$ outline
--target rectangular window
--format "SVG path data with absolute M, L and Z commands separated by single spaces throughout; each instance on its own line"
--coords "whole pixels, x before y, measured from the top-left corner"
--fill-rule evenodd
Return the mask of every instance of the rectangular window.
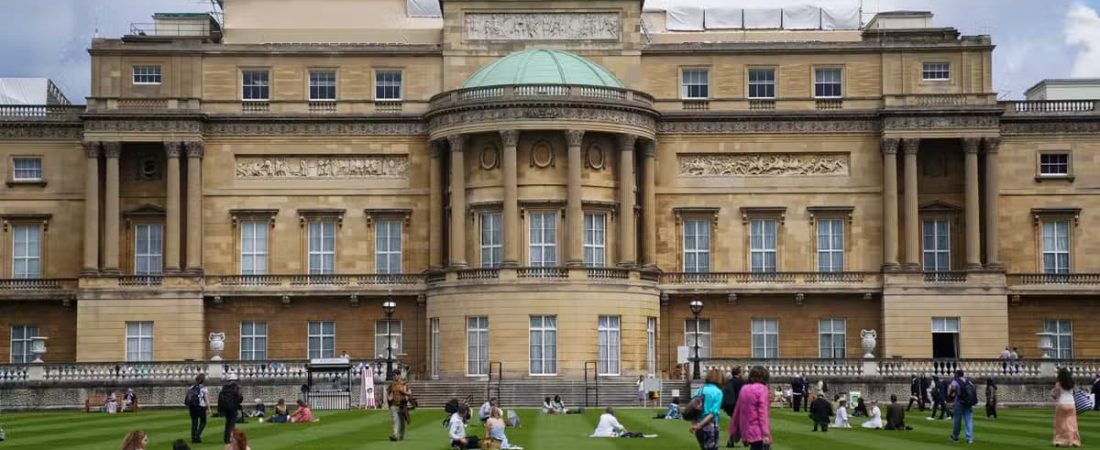
M 950 79 L 950 63 L 941 62 L 939 63 L 923 63 L 922 75 L 922 79 L 926 81 L 944 81 Z
M 698 345 L 700 358 L 707 358 L 711 357 L 711 329 L 709 319 L 699 319 L 698 324 L 694 318 L 686 319 L 684 325 L 684 345 L 688 347 L 689 357 L 695 358 L 695 346 Z M 695 340 L 698 336 L 698 341 Z
M 821 319 L 819 322 L 819 357 L 823 359 L 844 359 L 846 356 L 846 319 Z
M 153 322 L 126 322 L 126 362 L 146 362 L 153 361 Z
M 778 358 L 778 321 L 773 319 L 752 319 L 752 358 L 757 359 L 774 359 Z
M 685 220 L 683 223 L 684 228 L 683 235 L 683 250 L 684 272 L 695 273 L 703 273 L 710 272 L 709 258 L 710 248 L 710 220 Z
M 556 326 L 556 316 L 530 316 L 530 359 L 529 370 L 531 375 L 556 375 L 556 359 L 557 355 L 556 340 L 557 331 Z
M 946 272 L 951 270 L 950 257 L 950 223 L 946 220 L 925 220 L 923 223 L 923 238 L 922 243 L 923 247 L 924 267 L 924 272 Z
M 1043 221 L 1042 226 L 1042 244 L 1043 272 L 1049 274 L 1065 274 L 1070 272 L 1070 241 L 1069 234 L 1070 226 L 1069 221 Z
M 13 163 L 13 181 L 41 181 L 43 177 L 42 166 L 42 159 L 38 157 L 17 157 L 12 159 Z
M 530 267 L 553 267 L 557 266 L 556 255 L 556 223 L 557 213 L 545 211 L 543 212 L 533 212 L 529 214 Z
M 335 253 L 335 222 L 329 222 L 319 221 L 317 222 L 309 222 L 308 232 L 309 236 L 308 249 L 308 266 L 309 274 L 316 275 L 330 275 L 334 273 Z
M 480 245 L 481 255 L 480 261 L 483 268 L 493 268 L 500 267 L 502 261 L 501 228 L 501 222 L 502 218 L 501 213 L 481 213 L 481 241 Z
M 775 78 L 775 68 L 758 68 L 748 70 L 748 98 L 753 99 L 773 99 L 776 97 Z
M 336 101 L 336 71 L 332 70 L 313 70 L 309 72 L 309 101 Z
M 620 372 L 620 354 L 621 338 L 620 316 L 598 316 L 598 359 L 597 368 L 600 375 L 618 376 Z
M 709 98 L 709 74 L 707 69 L 682 69 L 682 99 L 705 99 Z
M 241 221 L 241 275 L 262 275 L 267 274 L 268 244 L 269 221 Z
M 134 275 L 160 275 L 163 271 L 163 224 L 137 224 L 134 228 L 135 242 Z
M 606 263 L 605 253 L 606 247 L 606 215 L 601 213 L 590 213 L 584 215 L 584 264 L 588 267 L 603 267 Z
M 13 242 L 12 255 L 12 277 L 19 279 L 41 278 L 41 225 L 16 225 L 12 227 Z
M 434 379 L 438 379 L 440 366 L 440 329 L 439 318 L 430 318 L 431 340 L 431 356 L 430 365 L 431 377 Z
M 842 97 L 842 71 L 838 68 L 820 68 L 815 70 L 815 98 L 838 98 Z
M 335 357 L 335 330 L 333 321 L 308 321 L 308 359 L 331 358 Z
M 1065 360 L 1073 359 L 1073 343 L 1072 324 L 1070 320 L 1046 320 L 1044 323 L 1044 332 L 1051 335 L 1053 347 L 1050 352 L 1051 358 Z
M 399 220 L 385 220 L 375 222 L 375 243 L 376 273 L 383 274 L 393 274 L 402 273 L 402 230 L 403 222 Z
M 957 317 L 933 317 L 933 333 L 957 333 L 960 331 L 959 318 Z
M 240 324 L 240 359 L 243 361 L 263 361 L 267 359 L 267 326 L 266 322 L 256 321 L 242 321 Z
M 646 366 L 648 374 L 653 375 L 656 373 L 656 348 L 657 318 L 653 317 L 647 317 L 647 341 Z
M 399 70 L 380 70 L 376 72 L 376 92 L 375 99 L 379 100 L 398 101 L 402 100 L 402 72 Z
M 398 320 L 380 320 L 375 322 L 375 352 L 379 358 L 387 358 L 388 351 L 392 350 L 392 358 L 396 358 L 403 353 L 402 346 L 403 342 L 402 335 L 402 322 Z M 389 343 L 387 345 L 387 338 Z
M 489 370 L 488 351 L 488 318 L 483 316 L 481 317 L 467 317 L 467 375 L 487 375 Z
M 932 356 L 936 359 L 954 359 L 959 357 L 959 339 L 960 325 L 958 317 L 932 317 Z
M 1070 174 L 1069 166 L 1070 162 L 1070 155 L 1067 153 L 1044 153 L 1040 155 L 1040 176 L 1049 176 L 1051 177 L 1066 176 Z
M 15 364 L 22 364 L 31 363 L 35 358 L 31 350 L 31 346 L 32 338 L 38 336 L 38 328 L 33 325 L 15 325 L 11 327 L 10 346 L 10 363 Z
M 247 70 L 242 72 L 242 99 L 245 101 L 268 101 L 270 88 L 269 81 L 269 72 L 266 70 Z
M 777 231 L 778 221 L 771 219 L 755 219 L 750 222 L 750 247 L 751 271 L 755 273 L 772 273 L 777 271 Z
M 826 219 L 817 221 L 818 255 L 818 272 L 844 272 L 844 221 L 840 219 Z
M 132 81 L 134 85 L 154 85 L 161 84 L 161 66 L 157 65 L 138 65 L 133 66 Z

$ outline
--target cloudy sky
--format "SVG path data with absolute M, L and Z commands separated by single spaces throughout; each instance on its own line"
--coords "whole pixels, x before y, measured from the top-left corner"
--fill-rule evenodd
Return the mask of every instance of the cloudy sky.
M 954 26 L 966 34 L 991 34 L 996 45 L 994 83 L 1003 98 L 1020 98 L 1028 87 L 1043 78 L 1076 77 L 1100 77 L 1100 0 L 863 0 L 868 19 L 872 12 L 901 9 L 934 11 L 936 26 Z M 82 103 L 89 90 L 89 58 L 86 50 L 93 36 L 118 37 L 128 32 L 131 22 L 149 22 L 153 12 L 209 11 L 209 0 L 2 0 L 5 12 L 0 17 L 0 76 L 42 76 L 52 78 L 75 103 Z M 850 7 L 859 4 L 859 0 L 720 0 L 725 4 L 774 7 L 786 4 L 807 4 Z M 673 0 L 699 4 L 701 0 Z

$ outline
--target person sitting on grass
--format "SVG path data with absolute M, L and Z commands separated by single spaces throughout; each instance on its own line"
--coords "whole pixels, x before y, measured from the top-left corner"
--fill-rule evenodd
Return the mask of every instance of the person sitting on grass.
M 817 432 L 820 426 L 821 432 L 827 432 L 830 420 L 834 414 L 832 404 L 823 396 L 819 395 L 811 404 L 809 409 L 810 413 L 810 416 L 814 423 L 813 432 Z
M 111 391 L 105 401 L 104 409 L 107 414 L 114 414 L 118 412 L 118 400 L 116 392 Z
M 289 423 L 309 423 L 319 421 L 313 417 L 311 408 L 308 404 L 301 400 L 297 400 L 297 408 L 289 417 Z
M 128 388 L 125 393 L 121 405 L 121 411 L 124 412 L 128 409 L 136 413 L 138 409 L 138 403 L 137 396 L 131 388 Z
M 286 423 L 289 421 L 289 417 L 284 399 L 279 399 L 277 403 L 274 407 L 273 415 L 270 420 L 271 423 Z
M 664 415 L 664 419 L 671 420 L 677 420 L 682 419 L 682 415 L 680 411 L 679 398 L 677 397 L 673 397 L 671 402 L 668 407 L 666 414 Z
M 614 415 L 614 409 L 609 405 L 600 417 L 599 421 L 595 430 L 589 437 L 641 437 L 640 433 L 632 433 L 623 426 Z
M 250 413 L 249 416 L 252 417 L 264 418 L 266 415 L 266 407 L 260 398 L 255 398 L 255 404 L 253 412 Z
M 851 428 L 849 421 L 847 410 L 847 400 L 840 400 L 839 405 L 836 412 L 836 418 L 833 424 L 833 428 Z
M 894 430 L 898 431 L 905 430 L 912 430 L 912 427 L 905 425 L 905 414 L 907 409 L 900 404 L 897 403 L 897 396 L 892 394 L 890 398 L 891 402 L 887 408 L 885 430 Z
M 858 397 L 853 411 L 851 414 L 852 417 L 868 417 L 868 410 L 865 402 L 862 397 Z
M 556 414 L 550 397 L 545 397 L 544 402 L 542 409 L 545 414 Z
M 146 433 L 142 431 L 133 431 L 128 433 L 124 439 L 121 449 L 124 450 L 145 450 L 148 444 L 148 439 Z
M 449 436 L 452 450 L 457 449 L 480 449 L 477 436 L 466 436 L 466 426 L 465 421 L 469 414 L 469 407 L 463 403 L 454 414 L 453 413 L 448 422 Z
M 494 407 L 490 413 L 490 417 L 486 420 L 485 425 L 488 430 L 488 437 L 490 442 L 495 441 L 500 443 L 500 449 L 505 450 L 522 450 L 523 447 L 512 445 L 509 441 L 505 433 L 505 429 L 507 425 L 503 419 L 503 412 L 500 408 Z
M 552 409 L 554 410 L 554 414 L 568 414 L 570 411 L 565 407 L 560 395 L 555 395 L 555 396 L 551 404 Z
M 881 416 L 881 411 L 878 406 L 877 401 L 872 401 L 871 404 L 872 408 L 870 414 L 869 419 L 861 425 L 863 428 L 874 429 L 879 429 L 883 428 L 883 422 Z

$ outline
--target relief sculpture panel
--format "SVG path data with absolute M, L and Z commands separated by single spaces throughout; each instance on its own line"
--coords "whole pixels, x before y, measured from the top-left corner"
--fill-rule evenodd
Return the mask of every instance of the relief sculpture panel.
M 336 179 L 371 178 L 406 178 L 408 173 L 408 159 L 404 156 L 374 155 L 359 155 L 319 156 L 310 155 L 306 156 L 237 156 L 236 161 L 236 178 L 270 179 L 293 178 Z
M 472 41 L 485 40 L 618 40 L 621 28 L 619 13 L 468 13 L 464 16 L 467 39 Z
M 849 176 L 849 155 L 845 153 L 748 153 L 744 154 L 678 154 L 679 168 L 679 175 L 689 177 L 725 177 L 750 176 Z

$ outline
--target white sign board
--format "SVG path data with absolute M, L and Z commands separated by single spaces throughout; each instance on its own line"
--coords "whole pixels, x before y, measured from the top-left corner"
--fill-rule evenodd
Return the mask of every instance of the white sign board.
M 677 364 L 685 364 L 689 362 L 689 346 L 677 346 Z

